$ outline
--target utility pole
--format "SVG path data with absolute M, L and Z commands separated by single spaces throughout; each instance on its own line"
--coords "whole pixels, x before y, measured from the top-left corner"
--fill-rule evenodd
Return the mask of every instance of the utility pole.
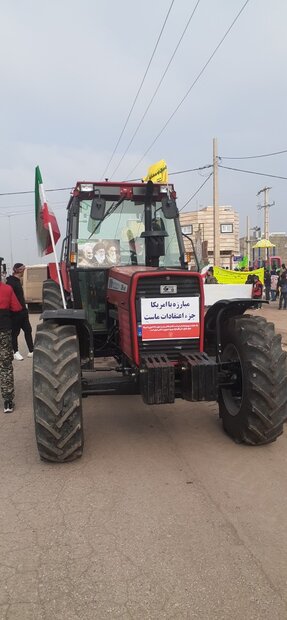
M 249 269 L 250 259 L 250 229 L 249 216 L 247 216 L 246 227 L 247 225 L 246 236 L 247 254 L 248 263 L 248 267 Z
M 275 204 L 275 202 L 271 203 L 270 205 L 268 201 L 269 195 L 269 191 L 272 187 L 263 187 L 257 194 L 258 197 L 261 193 L 264 193 L 264 204 L 262 205 L 258 205 L 258 210 L 264 209 L 264 239 L 269 240 L 269 208 Z M 269 258 L 268 257 L 268 250 L 266 247 L 265 252 L 265 259 Z
M 217 138 L 214 138 L 213 141 L 213 225 L 214 257 L 214 265 L 220 266 L 220 236 L 219 217 L 218 194 L 218 155 Z

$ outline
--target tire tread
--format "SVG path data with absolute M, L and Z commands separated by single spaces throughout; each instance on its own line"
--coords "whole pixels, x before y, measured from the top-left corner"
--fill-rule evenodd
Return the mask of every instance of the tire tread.
M 276 440 L 283 432 L 283 425 L 287 418 L 287 376 L 286 355 L 281 346 L 281 336 L 275 333 L 273 323 L 268 322 L 262 317 L 244 315 L 231 318 L 225 326 L 226 344 L 232 341 L 241 342 L 242 354 L 245 399 L 243 396 L 240 412 L 235 416 L 231 416 L 221 395 L 219 399 L 219 410 L 225 431 L 238 442 L 242 442 L 252 445 L 266 444 Z
M 42 460 L 61 462 L 70 461 L 81 456 L 83 449 L 83 434 L 82 411 L 80 357 L 78 343 L 75 326 L 71 325 L 58 325 L 46 321 L 37 328 L 35 341 L 33 362 L 34 411 L 36 439 L 39 453 Z

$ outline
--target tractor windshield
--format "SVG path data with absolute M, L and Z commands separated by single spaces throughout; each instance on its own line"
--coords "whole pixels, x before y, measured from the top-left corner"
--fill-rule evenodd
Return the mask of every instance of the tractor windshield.
M 78 247 L 78 267 L 110 267 L 116 265 L 146 265 L 145 246 L 145 240 L 141 235 L 145 229 L 144 205 L 126 199 L 114 210 L 116 201 L 106 200 L 105 217 L 101 222 L 91 218 L 91 200 L 81 200 L 79 208 Z M 151 208 L 152 230 L 158 231 L 162 230 L 166 232 L 165 241 L 165 255 L 160 257 L 158 266 L 167 267 L 179 267 L 179 250 L 174 219 L 166 219 L 162 210 L 162 205 L 160 201 L 153 201 Z

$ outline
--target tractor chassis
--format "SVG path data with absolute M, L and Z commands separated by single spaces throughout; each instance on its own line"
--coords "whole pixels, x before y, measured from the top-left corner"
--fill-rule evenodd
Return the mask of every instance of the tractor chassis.
M 217 357 L 194 351 L 185 352 L 178 355 L 176 361 L 170 359 L 160 352 L 155 354 L 142 354 L 140 366 L 127 368 L 97 366 L 97 362 L 94 356 L 93 335 L 85 316 L 84 310 L 78 309 L 45 310 L 41 317 L 45 321 L 65 325 L 75 325 L 78 335 L 81 353 L 82 367 L 82 396 L 118 394 L 123 395 L 141 394 L 144 402 L 148 404 L 162 404 L 173 403 L 177 397 L 191 402 L 206 401 L 214 401 L 218 399 L 220 387 L 229 387 L 236 386 L 239 374 L 239 364 L 235 362 L 221 362 L 217 352 Z M 108 355 L 104 351 L 101 355 Z
M 141 394 L 144 402 L 149 405 L 173 403 L 177 397 L 191 402 L 204 401 L 217 401 L 220 387 L 227 387 L 236 386 L 239 364 L 235 362 L 216 363 L 215 358 L 208 357 L 206 353 L 197 353 L 193 351 L 180 356 L 177 362 L 170 361 L 166 355 L 147 355 L 142 357 L 140 368 L 130 369 L 130 373 L 117 376 L 114 368 L 97 369 L 90 371 L 82 371 L 82 396 L 112 394 Z

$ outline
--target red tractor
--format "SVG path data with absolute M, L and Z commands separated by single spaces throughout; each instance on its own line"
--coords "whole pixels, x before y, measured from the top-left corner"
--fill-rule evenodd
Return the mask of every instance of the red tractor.
M 83 449 L 82 397 L 103 394 L 141 394 L 145 403 L 154 405 L 172 403 L 179 398 L 191 401 L 217 401 L 224 429 L 235 441 L 255 445 L 272 442 L 282 433 L 287 414 L 287 387 L 286 356 L 281 347 L 281 337 L 274 334 L 274 326 L 258 316 L 250 316 L 244 312 L 257 304 L 253 299 L 220 300 L 204 312 L 204 295 L 202 279 L 199 273 L 188 271 L 184 255 L 184 248 L 174 186 L 146 183 L 77 182 L 67 207 L 67 230 L 62 249 L 61 270 L 65 293 L 62 297 L 57 278 L 45 281 L 43 287 L 43 321 L 37 328 L 34 353 L 33 378 L 36 438 L 40 457 L 44 460 L 62 462 L 81 456 Z

